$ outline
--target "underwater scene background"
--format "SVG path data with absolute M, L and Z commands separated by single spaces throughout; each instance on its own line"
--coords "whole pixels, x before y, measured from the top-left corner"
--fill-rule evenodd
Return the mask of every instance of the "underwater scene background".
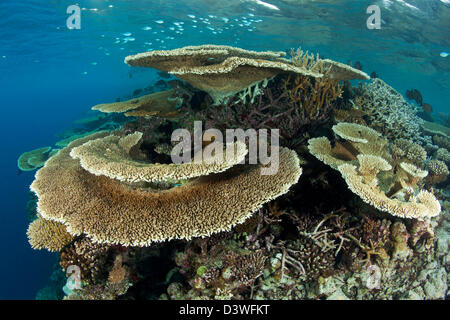
M 242 94 L 211 101 L 191 86 L 176 81 L 175 76 L 153 68 L 132 67 L 124 62 L 125 57 L 143 52 L 209 44 L 232 46 L 249 50 L 283 52 L 300 59 L 297 65 L 314 71 L 314 58 L 303 54 L 307 51 L 353 67 L 353 76 L 360 69 L 374 79 L 362 81 L 373 87 L 358 87 L 358 78 L 335 79 L 347 82 L 324 84 L 343 91 L 325 94 L 326 107 L 314 114 L 298 116 L 305 127 L 292 129 L 280 145 L 298 152 L 303 173 L 295 186 L 295 177 L 273 178 L 293 186 L 289 193 L 265 205 L 232 235 L 223 232 L 204 241 L 185 243 L 179 239 L 166 246 L 159 244 L 147 250 L 129 249 L 118 239 L 113 248 L 95 247 L 86 237 L 65 251 L 66 258 L 79 248 L 93 254 L 106 275 L 98 276 L 88 266 L 83 277 L 92 281 L 87 297 L 100 299 L 117 297 L 186 299 L 191 298 L 337 298 L 384 299 L 393 298 L 446 299 L 448 265 L 448 242 L 435 242 L 441 232 L 438 226 L 448 213 L 445 163 L 450 159 L 444 151 L 448 139 L 450 83 L 450 4 L 447 0 L 320 1 L 300 0 L 234 0 L 86 1 L 2 0 L 0 4 L 0 67 L 3 150 L 1 161 L 2 175 L 1 190 L 3 207 L 0 224 L 1 263 L 0 270 L 0 299 L 60 299 L 73 293 L 67 286 L 57 255 L 44 250 L 32 250 L 27 237 L 27 227 L 36 217 L 36 197 L 29 190 L 37 171 L 56 149 L 64 148 L 70 140 L 103 130 L 119 130 L 121 135 L 144 131 L 144 145 L 163 145 L 161 137 L 175 127 L 168 116 L 127 117 L 120 113 L 105 113 L 90 110 L 95 105 L 129 100 L 172 88 L 187 102 L 173 112 L 184 114 L 178 126 L 190 128 L 193 118 L 212 125 L 227 125 L 214 118 L 222 109 L 242 102 Z M 440 216 L 427 224 L 421 221 L 421 211 L 411 219 L 401 219 L 403 213 L 381 215 L 359 192 L 351 193 L 356 188 L 336 171 L 340 165 L 361 161 L 356 155 L 375 154 L 353 143 L 354 127 L 345 127 L 349 122 L 363 126 L 356 131 L 372 137 L 376 129 L 386 142 L 377 148 L 377 155 L 389 161 L 388 166 L 405 171 L 406 186 L 417 193 L 424 189 L 440 201 Z M 367 282 L 367 274 L 354 279 L 345 275 L 345 290 L 332 275 L 360 273 L 369 265 L 379 265 L 386 273 L 409 274 L 422 269 L 429 270 L 422 280 L 397 279 L 365 293 L 349 281 Z M 373 115 L 372 107 L 390 104 L 401 104 L 404 118 L 428 121 L 415 132 L 395 123 L 391 133 L 381 116 Z M 316 92 L 318 80 L 311 80 L 313 90 L 303 91 L 301 84 L 274 74 L 273 80 L 260 85 L 265 97 L 271 92 L 275 98 L 282 87 L 305 104 L 302 96 Z M 308 197 L 300 193 L 308 188 L 333 198 L 342 196 L 342 202 L 323 206 L 315 200 L 301 205 Z M 70 15 L 66 11 L 71 4 L 81 7 L 81 30 L 67 29 L 66 21 Z M 368 5 L 378 5 L 381 10 L 381 29 L 367 29 Z M 309 138 L 332 137 L 333 130 L 341 142 L 339 151 L 329 149 L 328 159 L 323 153 L 328 148 Z M 23 153 L 47 146 L 37 157 L 18 168 L 18 159 Z M 318 289 L 309 291 L 293 280 L 303 276 L 306 282 L 319 281 Z M 289 126 L 278 122 L 276 112 L 270 120 L 259 119 L 258 125 Z M 418 286 L 428 283 L 428 289 L 420 292 L 399 285 L 408 281 Z M 317 232 L 322 224 L 330 231 L 326 243 Z M 240 114 L 242 121 L 232 125 L 245 128 L 254 123 Z M 301 210 L 324 214 L 333 213 L 324 220 L 322 215 L 301 215 Z M 300 244 L 290 234 L 301 233 L 307 241 Z M 405 162 L 415 166 L 413 175 L 399 164 Z M 330 254 L 315 242 L 331 246 L 336 255 Z M 346 214 L 358 214 L 361 220 L 348 222 Z M 403 271 L 393 263 L 396 259 L 407 262 Z M 427 198 L 430 213 L 426 220 L 433 216 L 433 199 Z M 247 271 L 241 275 L 232 272 L 237 267 Z M 381 206 L 380 211 L 393 213 L 394 209 Z M 221 250 L 232 251 L 231 255 L 223 258 Z M 386 156 L 383 149 L 388 142 L 390 155 Z M 210 260 L 204 261 L 203 250 L 208 252 Z M 388 86 L 393 88 L 404 97 L 400 99 Z M 302 66 L 301 57 L 312 60 Z M 97 276 L 103 280 L 102 286 L 95 282 Z M 390 189 L 392 197 L 401 191 Z M 160 263 L 160 270 L 148 266 Z M 419 176 L 426 169 L 428 178 Z M 342 122 L 343 128 L 331 127 Z M 293 164 L 287 160 L 284 169 Z

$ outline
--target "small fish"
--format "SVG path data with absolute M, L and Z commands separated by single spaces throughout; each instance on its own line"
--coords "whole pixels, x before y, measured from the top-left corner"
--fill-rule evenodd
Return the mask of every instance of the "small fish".
M 195 15 L 189 14 L 187 16 L 192 19 L 196 18 L 195 17 Z
M 132 33 L 128 32 L 121 34 L 126 37 L 128 37 L 132 35 Z
M 441 51 L 440 56 L 444 58 L 448 56 L 450 54 L 446 52 L 442 52 Z
M 135 38 L 131 37 L 127 37 L 123 39 L 123 40 L 127 42 L 130 41 L 135 41 Z
M 155 23 L 162 24 L 165 22 L 162 20 L 156 20 Z
M 153 29 L 151 27 L 147 26 L 146 26 L 142 28 L 142 30 L 147 31 Z

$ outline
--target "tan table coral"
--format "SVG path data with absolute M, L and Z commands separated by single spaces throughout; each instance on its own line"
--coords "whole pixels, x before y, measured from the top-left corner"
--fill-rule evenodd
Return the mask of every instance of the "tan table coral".
M 272 51 L 260 52 L 252 51 L 226 46 L 204 45 L 202 46 L 193 46 L 170 50 L 153 51 L 126 57 L 125 62 L 131 66 L 150 67 L 173 74 L 197 88 L 209 93 L 216 103 L 224 102 L 227 97 L 231 96 L 257 82 L 274 76 L 280 73 L 293 73 L 321 78 L 321 74 L 282 60 L 271 61 L 277 58 L 282 57 L 285 53 Z
M 106 113 L 125 113 L 126 116 L 155 116 L 167 118 L 173 118 L 181 116 L 177 111 L 177 107 L 182 103 L 182 98 L 173 97 L 174 89 L 158 92 L 121 102 L 117 102 L 97 105 L 91 108 L 93 110 L 97 110 Z
M 262 52 L 254 51 L 223 45 L 208 45 L 190 46 L 169 50 L 156 50 L 126 57 L 124 62 L 132 66 L 149 67 L 167 72 L 180 67 L 195 67 L 220 63 L 230 57 L 239 57 L 255 59 L 271 59 L 284 56 L 285 52 L 278 52 L 268 51 Z
M 346 81 L 356 79 L 366 80 L 370 80 L 370 76 L 366 74 L 366 73 L 362 71 L 345 64 L 328 59 L 321 59 L 320 61 L 324 70 L 324 74 L 325 72 L 329 78 L 334 79 L 340 81 Z
M 382 211 L 388 212 L 395 216 L 398 216 L 404 218 L 415 218 L 421 220 L 439 215 L 441 208 L 439 201 L 435 198 L 433 194 L 422 189 L 417 195 L 413 195 L 408 201 L 403 201 L 393 198 L 388 198 L 376 183 L 366 183 L 364 180 L 364 171 L 361 171 L 361 166 L 358 170 L 356 166 L 348 164 L 343 164 L 337 168 L 341 173 L 350 189 L 367 203 Z
M 308 146 L 310 153 L 323 162 L 329 165 L 341 173 L 350 189 L 368 203 L 380 210 L 388 212 L 393 215 L 408 218 L 426 219 L 438 215 L 441 210 L 439 202 L 432 193 L 419 189 L 418 184 L 427 176 L 428 172 L 419 168 L 410 162 L 399 162 L 390 155 L 388 141 L 374 130 L 360 125 L 349 123 L 340 123 L 332 127 L 333 131 L 339 138 L 333 147 L 326 137 L 313 138 L 308 141 Z
M 47 159 L 54 154 L 51 150 L 51 147 L 42 147 L 34 150 L 23 153 L 18 159 L 17 164 L 19 169 L 23 171 L 31 171 L 35 170 L 40 167 L 42 167 Z
M 247 149 L 244 143 L 238 142 L 228 145 L 234 150 L 232 158 L 226 160 L 226 151 L 223 152 L 223 159 L 209 163 L 207 158 L 202 160 L 204 161 L 178 164 L 153 164 L 135 160 L 130 155 L 130 149 L 139 143 L 143 133 L 137 132 L 136 133 L 123 137 L 112 135 L 102 138 L 91 140 L 77 147 L 73 148 L 70 154 L 74 159 L 79 159 L 82 167 L 89 172 L 96 175 L 103 175 L 110 178 L 130 183 L 143 181 L 148 182 L 157 182 L 170 180 L 177 181 L 224 171 L 244 160 L 247 153 Z
M 153 242 L 174 239 L 189 239 L 193 237 L 208 236 L 214 233 L 227 230 L 244 221 L 265 203 L 287 192 L 291 186 L 297 182 L 301 173 L 298 157 L 294 151 L 280 147 L 279 160 L 279 170 L 273 175 L 260 175 L 261 165 L 238 165 L 224 172 L 194 179 L 181 186 L 166 190 L 147 189 L 132 187 L 104 176 L 96 176 L 83 169 L 77 159 L 73 159 L 70 155 L 71 150 L 93 139 L 105 137 L 104 132 L 74 141 L 49 160 L 43 168 L 37 172 L 30 189 L 38 195 L 38 211 L 43 218 L 64 223 L 69 233 L 73 235 L 85 234 L 95 242 L 120 244 L 128 246 L 146 246 Z

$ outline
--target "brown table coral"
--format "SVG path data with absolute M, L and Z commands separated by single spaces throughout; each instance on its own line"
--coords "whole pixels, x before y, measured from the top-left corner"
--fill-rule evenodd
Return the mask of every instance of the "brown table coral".
M 97 110 L 106 113 L 125 113 L 126 116 L 157 116 L 165 118 L 175 118 L 180 116 L 177 111 L 177 107 L 182 103 L 182 98 L 173 97 L 174 90 L 172 89 L 146 95 L 138 98 L 131 99 L 126 101 L 103 104 L 96 105 L 92 107 L 92 110 Z
M 44 168 L 38 171 L 30 189 L 38 195 L 38 211 L 44 219 L 61 222 L 67 226 L 67 231 L 72 235 L 86 234 L 93 242 L 119 244 L 130 246 L 146 246 L 156 241 L 175 239 L 191 239 L 192 237 L 207 236 L 220 231 L 228 230 L 233 226 L 243 222 L 265 203 L 287 192 L 292 184 L 297 182 L 301 173 L 298 157 L 294 151 L 280 147 L 279 160 L 279 169 L 274 175 L 260 175 L 261 165 L 238 165 L 223 173 L 210 175 L 194 179 L 181 186 L 166 190 L 158 190 L 127 185 L 104 176 L 96 176 L 83 169 L 78 160 L 71 157 L 70 153 L 73 149 L 93 139 L 106 137 L 106 133 L 99 133 L 74 141 L 47 162 Z

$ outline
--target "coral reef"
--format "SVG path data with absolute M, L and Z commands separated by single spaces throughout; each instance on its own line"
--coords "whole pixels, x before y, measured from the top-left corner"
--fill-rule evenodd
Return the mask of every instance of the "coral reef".
M 44 159 L 30 188 L 34 193 L 27 206 L 31 223 L 27 232 L 32 248 L 59 252 L 59 263 L 49 282 L 36 296 L 40 299 L 94 300 L 101 299 L 196 299 L 324 299 L 337 300 L 360 299 L 446 299 L 450 261 L 448 166 L 450 162 L 448 128 L 417 118 L 418 108 L 406 102 L 398 92 L 376 76 L 367 84 L 352 87 L 349 79 L 369 80 L 359 61 L 353 67 L 298 50 L 286 53 L 273 51 L 257 52 L 228 46 L 204 45 L 143 53 L 127 57 L 124 61 L 132 66 L 150 67 L 163 71 L 158 76 L 167 79 L 174 75 L 181 80 L 161 80 L 116 99 L 115 103 L 97 105 L 92 109 L 101 111 L 76 122 L 80 126 L 64 133 L 56 145 L 63 148 L 47 160 L 51 148 L 43 149 Z M 224 135 L 230 129 L 241 129 L 245 138 L 222 145 L 215 135 L 204 135 L 199 147 L 190 148 L 190 159 L 202 154 L 202 160 L 173 165 L 170 154 L 177 147 L 170 137 L 175 129 L 188 129 L 187 135 L 195 139 L 196 120 L 206 129 L 216 128 Z M 260 174 L 269 164 L 245 164 L 252 150 L 250 133 L 260 129 L 279 134 L 279 145 L 269 144 L 279 155 L 279 169 L 272 175 Z M 431 109 L 414 90 L 407 97 L 417 99 L 425 112 Z M 231 158 L 224 158 L 226 147 L 233 151 Z

